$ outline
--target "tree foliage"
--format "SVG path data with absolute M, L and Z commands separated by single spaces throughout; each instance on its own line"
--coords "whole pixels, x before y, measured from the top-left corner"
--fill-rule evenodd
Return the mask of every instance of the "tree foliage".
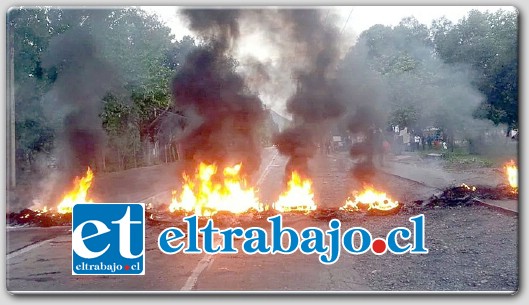
M 470 127 L 465 125 L 474 118 L 486 118 L 497 124 L 504 123 L 514 128 L 518 123 L 518 46 L 517 13 L 499 10 L 493 13 L 474 10 L 455 24 L 444 18 L 436 19 L 429 28 L 412 17 L 403 19 L 396 27 L 376 25 L 363 32 L 351 52 L 356 52 L 366 60 L 370 69 L 379 75 L 386 87 L 387 95 L 387 102 L 390 106 L 388 124 L 420 128 L 435 126 L 460 131 Z M 346 58 L 344 65 L 351 65 Z
M 503 123 L 515 128 L 518 124 L 518 13 L 514 11 L 481 12 L 473 9 L 465 18 L 454 24 L 445 19 L 436 20 L 432 25 L 433 40 L 437 53 L 445 62 L 455 64 L 469 64 L 478 71 L 480 76 L 476 83 L 477 87 L 486 97 L 476 114 L 487 118 L 498 124 Z
M 143 143 L 156 141 L 156 125 L 152 122 L 172 105 L 169 83 L 187 53 L 196 46 L 194 40 L 187 37 L 181 41 L 175 41 L 169 28 L 159 21 L 157 17 L 137 8 L 117 9 L 89 9 L 16 8 L 9 11 L 8 22 L 9 46 L 13 52 L 14 70 L 16 145 L 20 163 L 30 163 L 39 154 L 49 154 L 54 150 L 57 132 L 60 132 L 62 122 L 50 120 L 55 117 L 48 112 L 58 111 L 46 104 L 45 96 L 53 85 L 61 67 L 51 67 L 43 68 L 41 62 L 47 52 L 50 40 L 73 28 L 80 27 L 88 31 L 93 38 L 98 52 L 113 70 L 120 80 L 122 87 L 109 92 L 102 102 L 101 123 L 107 134 L 107 155 L 108 161 L 116 160 L 119 168 L 138 165 L 142 162 L 141 153 Z M 112 156 L 116 152 L 118 156 Z

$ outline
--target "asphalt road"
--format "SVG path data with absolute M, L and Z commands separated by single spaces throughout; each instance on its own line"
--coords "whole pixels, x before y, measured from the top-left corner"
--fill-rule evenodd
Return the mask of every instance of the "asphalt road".
M 366 268 L 357 268 L 360 260 L 355 256 L 343 254 L 335 264 L 325 266 L 319 262 L 317 255 L 305 255 L 298 252 L 291 255 L 248 255 L 243 253 L 211 255 L 199 254 L 183 254 L 167 255 L 158 250 L 157 237 L 162 230 L 172 225 L 169 221 L 146 225 L 146 259 L 145 276 L 75 276 L 71 274 L 71 232 L 66 227 L 42 228 L 10 228 L 7 234 L 7 289 L 12 292 L 46 291 L 63 292 L 88 291 L 125 291 L 130 292 L 153 291 L 320 291 L 345 291 L 354 292 L 369 291 L 373 286 L 367 281 Z M 317 202 L 326 207 L 340 206 L 351 190 L 358 187 L 346 172 L 351 161 L 341 158 L 322 156 L 315 159 L 311 165 Z M 261 200 L 271 202 L 281 191 L 286 160 L 273 149 L 265 149 L 262 165 L 254 180 L 258 187 Z M 390 175 L 382 175 L 378 178 L 380 183 L 388 185 L 388 192 L 403 201 L 409 201 L 433 193 L 436 189 L 419 183 L 414 184 Z M 300 215 L 286 218 L 283 224 L 300 230 L 309 226 L 326 227 L 327 223 Z M 150 188 L 148 194 L 142 194 L 135 188 L 136 197 L 149 196 L 157 192 L 164 192 L 163 187 L 156 189 Z M 109 197 L 121 199 L 131 195 L 112 195 L 108 185 L 105 190 Z M 380 219 L 387 226 L 391 224 L 392 217 Z M 363 224 L 351 222 L 346 225 L 350 227 Z M 235 240 L 235 246 L 240 249 L 241 240 Z M 127 186 L 118 186 L 118 190 L 125 191 Z M 433 259 L 434 263 L 442 266 L 443 262 Z M 515 241 L 517 236 L 506 232 Z M 390 179 L 397 179 L 390 184 Z
M 354 271 L 344 268 L 340 262 L 328 267 L 319 263 L 316 255 L 309 256 L 298 253 L 291 255 L 247 255 L 243 253 L 232 255 L 223 254 L 214 256 L 201 254 L 192 255 L 186 254 L 167 255 L 158 250 L 157 239 L 160 231 L 171 225 L 169 221 L 165 225 L 146 225 L 146 273 L 142 276 L 72 276 L 71 271 L 71 231 L 64 227 L 42 228 L 10 228 L 8 232 L 7 287 L 11 292 L 38 291 L 184 291 L 190 290 L 211 291 L 317 291 L 337 290 L 356 291 L 368 290 L 367 286 L 359 281 Z M 265 201 L 276 197 L 281 192 L 283 169 L 287 160 L 272 149 L 266 149 L 263 154 L 263 162 L 260 170 L 254 178 Z M 287 220 L 283 224 L 300 230 L 308 225 L 304 216 L 299 219 Z M 131 195 L 110 194 L 108 184 L 100 194 L 106 194 L 118 202 Z M 118 186 L 119 190 L 124 190 L 124 186 Z

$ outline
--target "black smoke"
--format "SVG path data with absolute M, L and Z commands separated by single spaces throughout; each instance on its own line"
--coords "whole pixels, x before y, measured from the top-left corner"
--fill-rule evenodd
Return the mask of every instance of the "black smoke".
M 349 152 L 351 157 L 355 162 L 350 172 L 358 182 L 371 183 L 376 171 L 376 165 L 384 165 L 384 142 L 386 138 L 386 126 L 389 109 L 388 97 L 386 93 L 388 89 L 379 74 L 375 73 L 368 63 L 367 50 L 363 44 L 357 44 L 348 52 L 341 63 L 340 70 L 340 78 L 343 82 L 344 93 L 349 100 L 347 107 L 347 114 L 343 117 L 342 122 L 353 141 Z
M 347 123 L 347 128 L 350 133 L 354 135 L 360 135 L 362 140 L 352 144 L 349 152 L 351 157 L 356 161 L 351 172 L 356 179 L 365 183 L 370 183 L 375 173 L 376 169 L 375 164 L 383 165 L 384 143 L 385 139 L 384 126 L 385 121 L 381 119 L 381 116 L 371 107 L 360 106 L 354 114 L 348 115 L 346 119 Z
M 295 170 L 304 175 L 308 174 L 308 160 L 317 153 L 318 143 L 324 143 L 323 138 L 328 135 L 328 123 L 340 118 L 346 109 L 346 101 L 342 92 L 342 87 L 336 76 L 336 71 L 340 53 L 339 46 L 339 32 L 337 28 L 327 21 L 326 12 L 322 10 L 279 10 L 278 15 L 281 23 L 286 32 L 286 41 L 283 45 L 284 52 L 288 54 L 292 50 L 296 50 L 296 55 L 304 64 L 294 69 L 293 74 L 297 88 L 295 92 L 287 101 L 287 111 L 293 115 L 294 127 L 286 130 L 275 137 L 275 143 L 282 154 L 290 157 L 286 170 L 288 175 L 290 171 Z
M 198 162 L 216 163 L 221 166 L 229 166 L 239 162 L 243 162 L 243 171 L 248 174 L 258 169 L 260 162 L 260 152 L 257 132 L 264 119 L 264 110 L 261 100 L 249 90 L 243 78 L 235 72 L 237 63 L 229 54 L 230 49 L 236 44 L 239 34 L 238 18 L 240 14 L 239 10 L 192 9 L 180 12 L 189 20 L 190 28 L 198 34 L 205 40 L 205 44 L 200 46 L 189 54 L 173 80 L 172 87 L 175 107 L 183 108 L 188 117 L 199 116 L 199 122 L 190 122 L 188 126 L 194 126 L 181 138 L 180 143 L 186 156 Z
M 340 120 L 347 119 L 344 124 L 350 133 L 364 133 L 368 142 L 353 148 L 352 155 L 361 159 L 361 167 L 367 165 L 377 149 L 378 136 L 369 132 L 379 129 L 372 124 L 380 121 L 375 112 L 366 114 L 356 106 L 363 105 L 369 108 L 370 98 L 364 98 L 350 89 L 350 76 L 344 77 L 340 70 L 343 41 L 339 28 L 334 25 L 332 13 L 326 10 L 312 9 L 215 10 L 193 10 L 182 10 L 182 15 L 188 19 L 190 27 L 205 40 L 206 44 L 193 52 L 176 76 L 173 85 L 175 105 L 186 108 L 189 114 L 196 113 L 202 120 L 179 141 L 190 156 L 198 161 L 217 162 L 230 159 L 233 154 L 230 142 L 241 143 L 249 153 L 243 156 L 254 170 L 259 163 L 258 146 L 254 137 L 257 126 L 262 123 L 263 112 L 260 99 L 246 88 L 248 84 L 257 89 L 266 89 L 268 96 L 275 96 L 267 85 L 281 83 L 287 88 L 286 80 L 294 84 L 295 88 L 286 99 L 286 111 L 292 116 L 293 122 L 291 127 L 274 136 L 273 141 L 281 154 L 289 158 L 286 168 L 286 176 L 290 176 L 290 172 L 296 171 L 305 176 L 309 175 L 309 162 L 331 137 L 331 130 Z M 264 40 L 272 44 L 276 58 L 274 66 L 268 61 L 246 60 L 248 83 L 236 72 L 230 55 L 236 47 L 242 32 L 249 34 L 256 32 L 261 34 Z M 238 124 L 239 128 L 234 128 L 234 123 Z

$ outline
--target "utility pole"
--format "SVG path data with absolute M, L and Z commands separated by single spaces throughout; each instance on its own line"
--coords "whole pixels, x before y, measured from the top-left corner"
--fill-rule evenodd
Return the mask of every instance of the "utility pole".
M 8 19 L 7 38 L 7 64 L 8 62 L 7 71 L 7 85 L 6 89 L 7 93 L 7 110 L 6 114 L 7 128 L 7 132 L 6 136 L 7 140 L 6 150 L 7 160 L 6 169 L 7 173 L 8 185 L 10 189 L 16 187 L 16 167 L 15 160 L 16 162 L 15 154 L 16 150 L 15 129 L 15 95 L 14 72 L 14 32 Z

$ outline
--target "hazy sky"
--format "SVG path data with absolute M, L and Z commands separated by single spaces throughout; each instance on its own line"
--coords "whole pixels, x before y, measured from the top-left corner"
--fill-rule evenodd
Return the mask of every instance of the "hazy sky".
M 456 22 L 467 14 L 469 10 L 476 9 L 483 11 L 489 10 L 494 11 L 500 9 L 514 10 L 514 7 L 504 6 L 336 6 L 335 9 L 338 14 L 338 18 L 334 21 L 338 27 L 348 33 L 353 33 L 357 35 L 363 31 L 376 24 L 393 25 L 397 25 L 402 18 L 410 16 L 414 16 L 418 21 L 429 26 L 433 20 L 444 16 L 450 20 Z M 142 8 L 149 12 L 156 13 L 172 30 L 178 40 L 184 36 L 191 34 L 179 17 L 178 18 L 177 7 L 161 6 L 144 6 Z

